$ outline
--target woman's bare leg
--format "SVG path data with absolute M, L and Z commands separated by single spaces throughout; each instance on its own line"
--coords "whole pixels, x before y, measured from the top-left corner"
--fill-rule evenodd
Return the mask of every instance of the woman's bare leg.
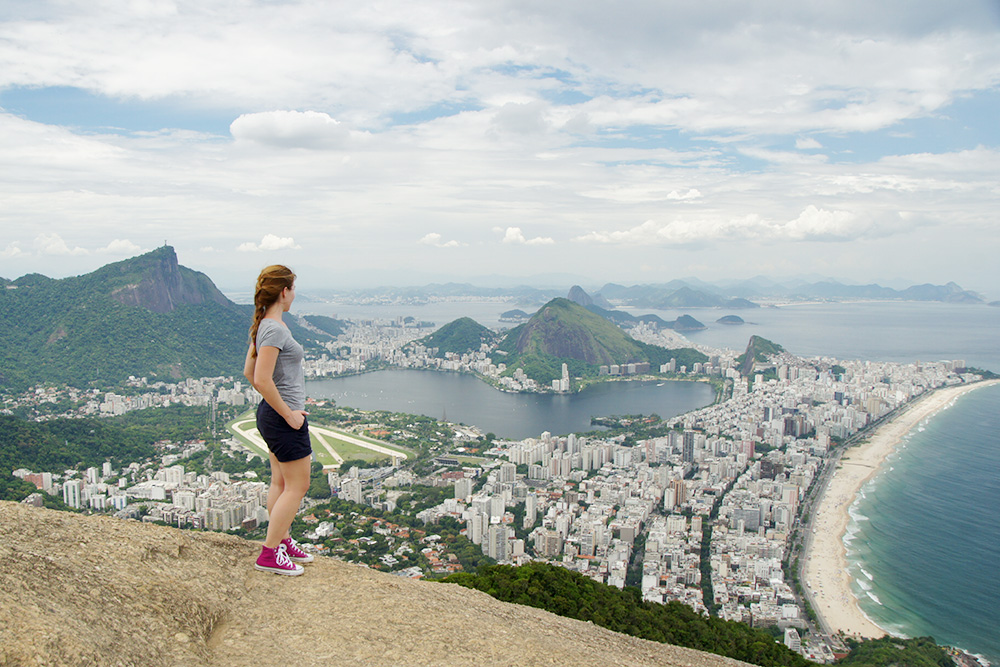
M 310 485 L 311 456 L 307 456 L 300 459 L 284 463 L 278 462 L 278 466 L 283 482 L 283 487 L 281 492 L 273 502 L 269 494 L 268 504 L 270 513 L 266 539 L 264 545 L 270 548 L 277 548 L 283 538 L 288 537 L 290 526 Z M 272 490 L 273 484 L 274 472 L 272 472 Z

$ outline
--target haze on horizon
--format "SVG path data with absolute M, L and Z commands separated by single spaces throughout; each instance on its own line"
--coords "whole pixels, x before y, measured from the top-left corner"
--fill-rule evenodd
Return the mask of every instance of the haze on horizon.
M 281 261 L 294 267 L 304 282 L 320 288 L 499 280 L 503 277 L 586 276 L 589 283 L 661 283 L 691 275 L 709 282 L 758 276 L 821 276 L 893 286 L 952 282 L 1000 298 L 1000 239 L 995 218 L 1000 196 L 1000 5 L 993 0 L 785 3 L 653 1 L 546 3 L 506 0 L 488 3 L 410 2 L 356 3 L 190 0 L 44 0 L 0 6 L 0 277 L 76 275 L 169 242 L 183 263 L 229 289 L 250 286 L 261 265 Z

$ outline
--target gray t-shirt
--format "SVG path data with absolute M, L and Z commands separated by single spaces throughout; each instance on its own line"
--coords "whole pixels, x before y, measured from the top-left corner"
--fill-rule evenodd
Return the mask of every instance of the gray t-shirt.
M 266 346 L 275 347 L 279 350 L 273 374 L 273 379 L 281 397 L 291 410 L 305 410 L 305 392 L 303 366 L 303 348 L 294 339 L 286 326 L 271 319 L 262 319 L 258 328 L 256 339 L 257 351 Z

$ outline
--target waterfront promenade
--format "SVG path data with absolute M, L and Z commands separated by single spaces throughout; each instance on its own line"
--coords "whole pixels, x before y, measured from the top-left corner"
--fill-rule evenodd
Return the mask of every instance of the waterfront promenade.
M 850 519 L 848 511 L 864 484 L 877 473 L 885 460 L 906 434 L 927 418 L 940 411 L 961 395 L 978 388 L 998 383 L 991 381 L 942 388 L 915 400 L 888 423 L 882 425 L 863 442 L 847 450 L 840 459 L 839 466 L 821 495 L 804 556 L 803 581 L 810 592 L 813 608 L 820 617 L 822 626 L 830 632 L 863 637 L 880 637 L 887 633 L 864 615 L 852 590 L 843 540 Z

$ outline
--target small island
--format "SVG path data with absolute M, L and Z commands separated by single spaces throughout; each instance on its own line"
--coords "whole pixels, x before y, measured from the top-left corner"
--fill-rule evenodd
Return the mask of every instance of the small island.
M 500 322 L 522 322 L 530 319 L 531 315 L 524 311 L 519 309 L 515 309 L 506 311 L 500 314 L 499 319 Z
M 742 325 L 746 323 L 741 317 L 734 315 L 727 315 L 716 320 L 717 323 L 725 325 Z

